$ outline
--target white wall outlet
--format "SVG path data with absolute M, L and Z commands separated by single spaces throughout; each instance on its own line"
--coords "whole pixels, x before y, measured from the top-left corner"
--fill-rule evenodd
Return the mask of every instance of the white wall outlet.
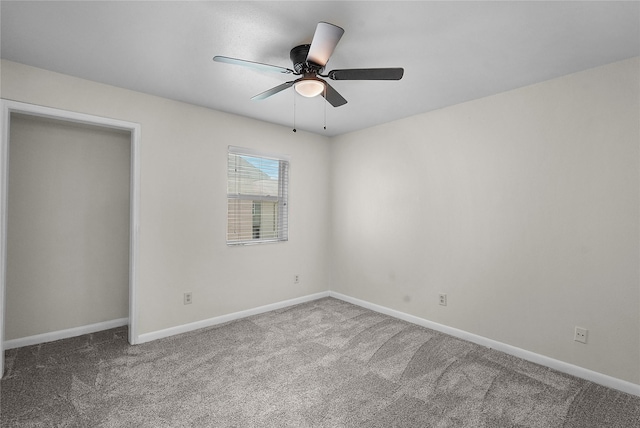
M 300 276 L 299 274 L 295 274 L 294 277 L 294 284 L 299 284 L 300 282 Z
M 588 330 L 584 328 L 578 327 L 576 325 L 575 329 L 574 340 L 581 343 L 587 343 L 587 340 Z
M 192 292 L 185 292 L 183 296 L 183 303 L 184 305 L 191 304 L 192 302 Z
M 447 294 L 441 293 L 439 295 L 439 305 L 446 306 L 447 306 Z

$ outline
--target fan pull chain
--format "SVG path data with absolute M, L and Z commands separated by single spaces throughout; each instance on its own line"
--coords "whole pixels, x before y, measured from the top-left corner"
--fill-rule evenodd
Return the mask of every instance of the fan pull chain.
M 323 129 L 326 130 L 326 116 L 327 106 L 326 108 L 327 103 L 326 99 L 326 95 L 327 89 L 325 84 L 324 86 L 324 124 Z
M 293 94 L 293 131 L 294 133 L 297 132 L 296 127 L 296 96 L 295 91 L 291 91 Z

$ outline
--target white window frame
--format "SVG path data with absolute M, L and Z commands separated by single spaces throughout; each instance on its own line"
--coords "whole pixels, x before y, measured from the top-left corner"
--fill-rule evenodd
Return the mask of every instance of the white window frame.
M 249 245 L 280 242 L 288 242 L 288 195 L 290 164 L 290 159 L 288 155 L 268 153 L 248 148 L 233 146 L 229 146 L 227 158 L 227 228 L 226 241 L 228 246 Z M 278 195 L 266 195 L 246 194 L 238 192 L 231 192 L 229 184 L 234 178 L 229 160 L 232 155 L 235 156 L 245 156 L 253 158 L 260 158 L 268 160 L 274 160 L 279 162 L 278 185 Z M 242 200 L 259 201 L 277 203 L 277 211 L 276 226 L 277 236 L 265 238 L 253 238 L 253 234 L 251 239 L 233 238 L 230 229 L 233 222 L 229 214 L 229 202 L 232 200 Z

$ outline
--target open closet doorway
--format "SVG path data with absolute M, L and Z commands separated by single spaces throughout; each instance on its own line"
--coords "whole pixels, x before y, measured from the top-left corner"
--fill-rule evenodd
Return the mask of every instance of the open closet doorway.
M 139 125 L 126 122 L 8 101 L 2 101 L 3 116 L 1 177 L 2 181 L 2 241 L 1 266 L 0 367 L 4 368 L 4 350 L 10 347 L 24 346 L 124 325 L 129 326 L 129 343 L 137 343 L 136 320 L 136 264 L 138 224 L 138 154 Z

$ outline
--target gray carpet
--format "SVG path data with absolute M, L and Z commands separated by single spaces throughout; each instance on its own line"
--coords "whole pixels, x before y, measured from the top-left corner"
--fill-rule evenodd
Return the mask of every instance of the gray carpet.
M 128 346 L 124 328 L 7 351 L 5 378 L 1 382 L 1 427 L 428 427 L 640 427 L 640 398 L 619 392 L 421 327 L 330 298 L 323 299 L 141 345 Z

